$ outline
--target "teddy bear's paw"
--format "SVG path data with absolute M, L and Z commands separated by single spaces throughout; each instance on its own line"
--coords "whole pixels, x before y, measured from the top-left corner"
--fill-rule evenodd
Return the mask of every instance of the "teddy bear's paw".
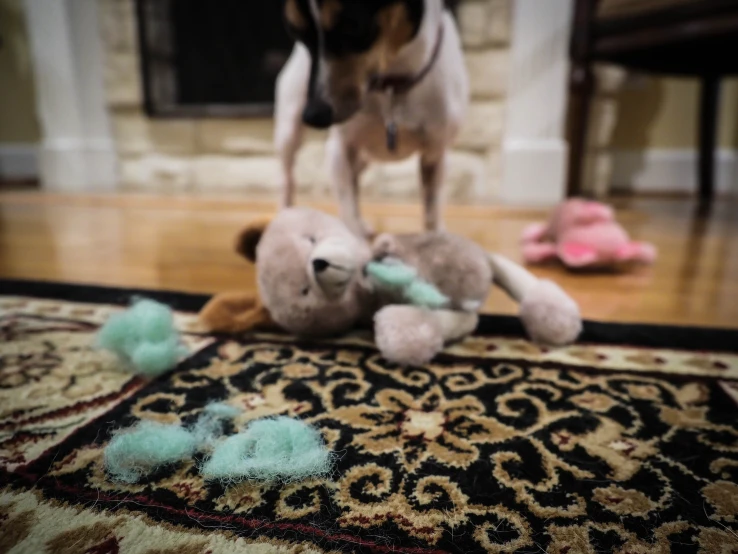
M 539 343 L 554 345 L 564 345 L 574 342 L 582 330 L 582 323 L 579 308 L 575 301 L 570 297 L 556 284 L 548 280 L 540 280 L 526 295 L 520 305 L 520 317 L 531 339 Z
M 428 316 L 427 310 L 412 306 L 398 305 L 391 305 L 381 309 L 374 317 L 375 341 L 383 357 L 389 361 L 406 366 L 420 366 L 430 361 L 443 347 L 444 343 L 442 329 L 436 320 Z

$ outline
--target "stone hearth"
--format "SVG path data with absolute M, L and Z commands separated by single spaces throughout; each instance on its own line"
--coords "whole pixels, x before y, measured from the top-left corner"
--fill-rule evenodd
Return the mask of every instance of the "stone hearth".
M 107 107 L 113 127 L 120 185 L 122 189 L 158 192 L 177 191 L 207 192 L 211 191 L 257 192 L 276 191 L 278 166 L 272 147 L 273 123 L 267 118 L 216 119 L 212 118 L 152 119 L 144 113 L 134 0 L 99 0 L 102 33 L 104 42 L 105 83 Z M 510 35 L 510 0 L 462 0 L 458 7 L 458 20 L 471 80 L 472 101 L 466 122 L 450 155 L 446 186 L 449 199 L 461 202 L 495 198 L 500 184 L 500 147 L 504 131 L 507 90 Z M 417 159 L 411 159 L 395 164 L 373 165 L 364 175 L 362 185 L 367 196 L 385 198 L 415 198 L 418 193 Z M 300 193 L 324 195 L 329 189 L 324 163 L 324 133 L 309 132 L 299 157 L 296 172 Z

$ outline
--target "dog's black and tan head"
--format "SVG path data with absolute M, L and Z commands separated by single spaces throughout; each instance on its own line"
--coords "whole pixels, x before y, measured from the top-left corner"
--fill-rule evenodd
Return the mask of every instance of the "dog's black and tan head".
M 371 77 L 384 72 L 402 47 L 411 41 L 418 32 L 424 12 L 424 0 L 285 0 L 284 13 L 287 28 L 291 35 L 307 47 L 311 55 L 309 97 L 303 116 L 304 122 L 312 127 L 323 128 L 345 121 L 357 112 L 362 103 Z

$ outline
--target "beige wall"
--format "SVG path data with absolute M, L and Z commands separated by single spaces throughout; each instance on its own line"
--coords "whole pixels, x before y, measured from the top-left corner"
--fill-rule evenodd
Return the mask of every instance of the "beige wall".
M 618 97 L 618 117 L 612 141 L 612 148 L 623 150 L 695 148 L 697 136 L 697 117 L 699 105 L 699 82 L 695 79 L 654 78 L 644 77 L 626 85 Z M 738 80 L 725 80 L 722 91 L 719 134 L 720 146 L 724 148 L 738 148 Z
M 29 48 L 22 5 L 22 0 L 0 0 L 0 35 L 4 44 L 0 48 L 0 143 L 30 143 L 37 142 L 39 138 L 39 131 L 36 117 L 34 89 Z

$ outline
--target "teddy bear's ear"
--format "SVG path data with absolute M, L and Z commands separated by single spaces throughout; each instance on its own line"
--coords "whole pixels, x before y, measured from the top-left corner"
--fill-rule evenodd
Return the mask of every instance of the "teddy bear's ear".
M 209 331 L 227 333 L 238 333 L 256 330 L 275 330 L 279 328 L 272 319 L 268 311 L 257 296 L 247 293 L 222 293 L 213 297 L 200 311 L 199 317 L 201 321 Z
M 252 222 L 239 233 L 235 242 L 235 250 L 240 254 L 253 263 L 256 261 L 256 249 L 259 242 L 264 231 L 270 222 L 270 219 L 265 218 Z

